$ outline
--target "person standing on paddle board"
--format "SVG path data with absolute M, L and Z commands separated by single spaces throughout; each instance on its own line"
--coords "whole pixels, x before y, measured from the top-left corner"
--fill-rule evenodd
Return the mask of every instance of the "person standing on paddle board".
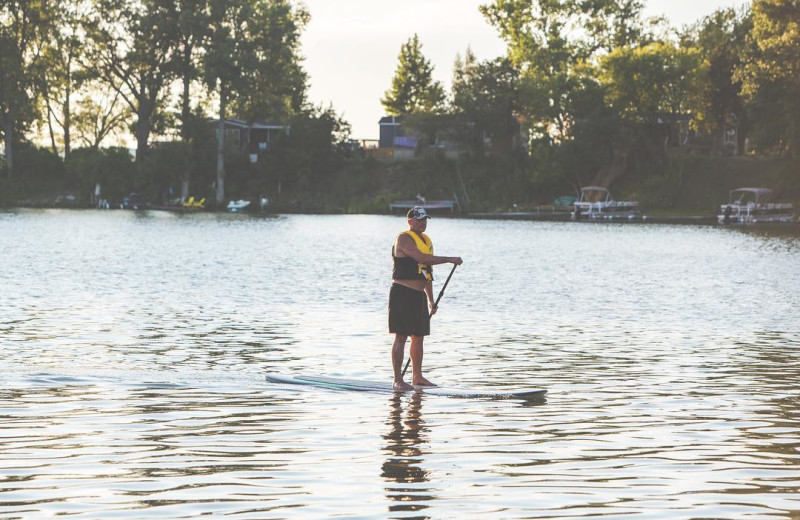
M 402 366 L 406 340 L 411 336 L 410 354 L 412 362 L 412 384 L 422 386 L 435 386 L 422 375 L 423 343 L 424 337 L 430 334 L 430 317 L 437 311 L 433 294 L 433 279 L 432 266 L 445 263 L 462 264 L 462 259 L 458 257 L 435 256 L 431 239 L 424 233 L 429 217 L 424 207 L 416 206 L 407 213 L 408 230 L 397 235 L 392 251 L 393 263 L 392 283 L 389 299 L 389 329 L 395 336 L 392 348 L 392 361 L 394 373 L 393 388 L 398 391 L 412 390 L 413 386 L 403 380 Z

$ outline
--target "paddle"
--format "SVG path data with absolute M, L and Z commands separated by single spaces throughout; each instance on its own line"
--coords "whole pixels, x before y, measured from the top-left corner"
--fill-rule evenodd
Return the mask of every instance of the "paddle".
M 439 301 L 440 301 L 451 278 L 457 266 L 454 262 L 453 267 L 446 280 L 434 304 L 434 309 L 438 308 Z M 410 356 L 402 372 L 401 377 L 404 376 L 411 362 Z

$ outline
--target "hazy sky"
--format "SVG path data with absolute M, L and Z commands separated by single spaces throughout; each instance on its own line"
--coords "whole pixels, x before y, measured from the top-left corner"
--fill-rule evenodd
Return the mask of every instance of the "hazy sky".
M 331 105 L 351 123 L 354 138 L 378 139 L 378 120 L 384 115 L 380 99 L 390 86 L 401 46 L 415 33 L 419 35 L 424 54 L 434 65 L 434 77 L 449 89 L 454 59 L 469 46 L 480 61 L 504 55 L 506 48 L 477 10 L 479 5 L 489 3 L 488 0 L 303 0 L 313 17 L 303 36 L 303 51 L 306 58 L 305 66 L 310 78 L 309 99 L 316 104 Z M 645 16 L 666 15 L 674 26 L 692 23 L 720 7 L 741 6 L 747 0 L 645 0 Z

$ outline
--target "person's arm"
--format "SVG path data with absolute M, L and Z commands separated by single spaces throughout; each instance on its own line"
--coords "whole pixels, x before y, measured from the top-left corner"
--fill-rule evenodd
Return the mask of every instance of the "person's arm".
M 416 245 L 413 239 L 406 234 L 402 234 L 397 237 L 395 251 L 403 256 L 411 257 L 418 263 L 429 265 L 435 265 L 447 263 L 453 263 L 457 265 L 464 263 L 460 257 L 450 257 L 430 255 L 423 253 L 417 249 Z
M 435 314 L 437 309 L 436 306 L 433 293 L 433 282 L 429 280 L 426 285 L 424 290 L 427 296 L 429 307 L 429 316 Z

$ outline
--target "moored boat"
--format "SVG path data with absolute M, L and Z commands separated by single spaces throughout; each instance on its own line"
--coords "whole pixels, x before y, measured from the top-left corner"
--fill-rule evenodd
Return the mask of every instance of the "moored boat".
M 795 222 L 795 209 L 793 203 L 777 203 L 771 202 L 772 190 L 765 188 L 739 188 L 730 191 L 729 202 L 721 205 L 718 224 L 746 224 Z
M 602 187 L 592 186 L 588 186 L 581 188 L 581 196 L 573 205 L 574 208 L 572 214 L 573 220 L 590 219 L 632 219 L 638 217 L 641 211 L 638 201 L 617 201 L 613 200 L 608 189 Z
M 251 202 L 246 200 L 231 200 L 226 207 L 227 211 L 232 212 L 237 212 L 244 211 L 249 205 L 250 207 Z

